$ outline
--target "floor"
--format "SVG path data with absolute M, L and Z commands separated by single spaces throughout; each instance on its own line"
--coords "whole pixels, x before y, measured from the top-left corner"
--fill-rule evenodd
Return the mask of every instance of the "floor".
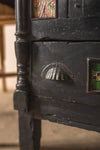
M 62 125 L 58 125 L 50 122 L 48 121 L 42 121 L 42 135 L 41 146 L 41 150 L 100 150 L 100 133 L 94 132 L 76 128 L 74 127 L 70 127 Z M 17 112 L 13 110 L 13 93 L 11 92 L 9 93 L 0 93 L 0 150 L 19 150 L 18 133 L 18 119 Z

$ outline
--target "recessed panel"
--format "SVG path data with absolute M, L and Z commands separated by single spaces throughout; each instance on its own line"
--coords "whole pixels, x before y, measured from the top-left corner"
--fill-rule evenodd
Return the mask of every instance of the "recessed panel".
M 52 18 L 56 17 L 56 0 L 33 0 L 33 17 L 36 18 Z
M 100 59 L 95 59 L 92 58 L 88 59 L 88 92 L 92 94 L 93 93 L 100 93 Z
M 93 16 L 100 16 L 100 0 L 69 0 L 68 5 L 69 5 L 68 14 L 69 17 L 81 17 L 88 16 L 86 17 Z

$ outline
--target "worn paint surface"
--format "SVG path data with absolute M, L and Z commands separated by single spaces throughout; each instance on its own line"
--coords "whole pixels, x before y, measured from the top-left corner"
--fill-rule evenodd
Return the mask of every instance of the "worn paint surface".
M 57 7 L 57 16 L 54 20 L 50 18 L 55 17 L 55 10 L 56 6 L 55 1 L 47 0 L 34 0 L 32 5 L 33 9 L 33 18 L 30 22 L 30 0 L 22 1 L 24 0 L 16 0 L 16 16 L 17 30 L 16 53 L 18 65 L 18 81 L 17 86 L 14 97 L 14 103 L 15 109 L 19 110 L 20 128 L 20 137 L 21 149 L 27 150 L 39 150 L 39 147 L 34 148 L 36 142 L 36 146 L 38 146 L 40 142 L 40 133 L 37 132 L 41 130 L 40 129 L 40 122 L 37 123 L 33 119 L 33 127 L 32 125 L 30 116 L 28 119 L 27 114 L 36 119 L 46 119 L 53 122 L 60 123 L 67 125 L 70 125 L 90 130 L 99 131 L 100 133 L 100 94 L 87 93 L 87 72 L 89 72 L 87 58 L 91 58 L 100 59 L 100 9 L 98 9 L 99 3 L 100 5 L 100 0 L 82 0 L 78 1 L 74 0 L 58 0 Z M 52 66 L 44 71 L 43 69 L 47 66 L 53 63 L 62 63 L 69 67 L 74 74 L 74 80 L 56 80 L 54 79 L 59 79 L 58 77 L 59 71 L 57 66 L 57 73 L 51 70 Z M 66 69 L 64 70 L 60 67 L 64 74 Z M 52 77 L 52 72 L 54 76 L 53 80 L 49 80 L 53 78 Z M 38 128 L 34 129 L 35 123 Z M 67 77 L 69 72 L 67 70 Z M 97 79 L 100 77 L 96 75 Z M 44 72 L 43 76 L 40 75 Z M 37 139 L 33 138 L 33 134 L 35 138 Z

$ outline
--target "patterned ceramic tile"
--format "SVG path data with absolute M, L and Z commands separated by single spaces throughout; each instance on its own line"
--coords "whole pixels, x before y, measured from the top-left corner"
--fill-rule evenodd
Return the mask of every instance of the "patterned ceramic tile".
M 56 0 L 33 0 L 33 17 L 36 18 L 54 18 L 56 15 L 55 11 L 56 12 L 55 10 Z

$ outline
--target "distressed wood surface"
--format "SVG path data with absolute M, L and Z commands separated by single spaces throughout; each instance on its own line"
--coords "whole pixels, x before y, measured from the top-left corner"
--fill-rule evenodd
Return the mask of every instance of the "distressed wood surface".
M 58 5 L 57 9 L 56 14 L 57 12 L 57 17 L 60 18 L 67 18 L 68 16 L 68 0 L 58 0 L 57 3 L 57 7 Z
M 15 50 L 17 61 L 17 69 L 18 77 L 17 75 L 18 81 L 17 79 L 16 89 L 14 95 L 14 108 L 17 109 L 21 109 L 23 111 L 28 111 L 28 105 L 30 89 L 29 74 L 30 51 L 30 47 L 31 39 L 29 35 L 30 33 L 30 27 L 31 29 L 30 20 L 30 1 L 28 0 L 25 3 L 24 0 L 17 0 L 16 3 L 16 26 L 17 24 L 16 31 L 16 35 Z M 23 6 L 23 11 L 22 11 L 21 7 L 22 8 Z
M 30 114 L 29 116 L 27 113 L 23 112 L 20 111 L 19 114 L 19 134 L 20 146 L 20 150 L 38 150 L 40 149 L 40 145 L 41 131 L 41 121 L 39 120 L 33 119 Z
M 20 146 L 20 150 L 39 150 L 40 148 L 41 129 L 41 122 L 40 120 L 36 120 L 32 118 L 32 115 L 29 115 L 28 110 L 29 112 L 29 102 L 31 98 L 30 94 L 31 92 L 30 73 L 31 67 L 30 63 L 30 58 L 31 52 L 30 54 L 31 44 L 31 36 L 30 32 L 31 28 L 30 20 L 31 20 L 30 16 L 31 16 L 30 8 L 30 4 L 31 0 L 16 0 L 16 36 L 15 49 L 17 61 L 17 66 L 18 76 L 16 88 L 14 95 L 14 108 L 19 111 L 19 136 Z
M 33 42 L 32 61 L 32 84 L 35 91 L 34 94 L 37 96 L 43 96 L 49 98 L 55 99 L 62 102 L 67 101 L 71 102 L 72 101 L 78 103 L 96 106 L 100 106 L 100 95 L 98 94 L 88 94 L 87 89 L 87 85 L 88 79 L 87 74 L 88 66 L 87 59 L 90 58 L 99 58 L 100 56 L 100 50 L 99 52 L 100 46 L 100 42 L 78 42 L 74 43 L 60 42 L 35 42 L 34 44 Z M 64 80 L 48 80 L 46 79 L 46 75 L 42 76 L 41 77 L 43 71 L 45 67 L 51 64 L 52 66 L 52 63 L 60 63 L 65 65 L 66 66 L 65 71 L 66 71 L 68 67 L 70 71 L 71 70 L 73 77 L 70 78 L 73 80 L 68 79 Z M 49 71 L 49 67 L 47 67 L 47 71 Z
M 100 95 L 98 94 L 88 94 L 87 91 L 87 58 L 92 58 L 90 57 L 99 58 L 100 56 L 100 42 L 76 42 L 72 43 L 64 42 L 33 42 L 32 61 L 32 73 L 33 93 L 31 97 L 30 105 L 29 109 L 31 114 L 33 114 L 33 117 L 44 119 L 67 125 L 78 126 L 76 127 L 84 128 L 90 130 L 100 131 L 100 121 L 99 117 L 100 113 Z M 64 64 L 73 72 L 74 76 L 74 81 L 66 80 L 59 81 L 55 80 L 48 80 L 44 77 L 46 76 L 41 76 L 41 74 L 46 66 L 50 66 L 47 64 L 57 63 L 55 64 L 59 63 L 59 62 Z
M 28 133 L 28 136 L 31 143 L 32 139 L 36 144 L 34 149 L 39 149 L 40 133 L 40 122 L 37 121 L 36 124 L 39 128 L 34 131 L 34 135 L 36 135 L 36 139 L 32 138 L 31 128 L 29 125 L 30 123 L 30 118 L 40 119 L 44 119 L 52 121 L 57 123 L 61 123 L 66 125 L 70 125 L 90 130 L 94 130 L 100 132 L 100 94 L 87 94 L 87 57 L 100 58 L 100 11 L 98 8 L 99 1 L 97 0 L 98 4 L 90 0 L 77 1 L 70 0 L 70 2 L 66 0 L 61 1 L 59 0 L 57 4 L 57 14 L 56 18 L 48 18 L 48 15 L 44 13 L 41 13 L 42 15 L 37 14 L 36 18 L 30 18 L 30 7 L 31 5 L 29 0 L 17 0 L 16 7 L 17 12 L 16 13 L 17 32 L 16 49 L 16 53 L 18 65 L 18 77 L 17 88 L 15 92 L 14 99 L 14 103 L 15 109 L 19 110 L 21 118 L 20 121 L 22 121 L 20 128 L 21 135 L 27 139 L 26 135 L 24 132 L 26 127 Z M 40 3 L 43 9 L 39 8 L 39 1 L 34 1 L 35 7 L 41 12 L 47 7 L 46 3 L 43 5 Z M 22 124 L 24 124 L 24 118 L 28 124 L 26 124 L 24 129 L 22 129 Z M 33 142 L 31 144 L 25 147 L 33 148 Z M 30 116 L 26 119 L 26 110 Z M 24 150 L 24 145 L 23 138 L 22 141 L 23 150 Z M 51 77 L 51 72 L 54 77 Z M 95 7 L 95 10 L 91 9 Z
M 34 20 L 33 18 L 32 25 L 32 30 L 33 40 L 65 40 L 72 41 L 83 40 L 87 41 L 92 40 L 100 40 L 100 17 L 87 17 L 85 18 L 72 18 L 66 19 L 66 18 L 46 20 Z
M 66 125 L 73 126 L 89 130 L 92 130 L 100 132 L 100 107 L 90 106 L 81 104 L 73 103 L 68 103 L 67 101 L 65 102 L 57 101 L 57 99 L 48 98 L 44 97 L 35 97 L 33 94 L 32 96 L 34 97 L 34 101 L 33 98 L 30 102 L 30 114 L 32 114 L 34 118 L 39 119 L 43 119 L 48 120 L 53 122 L 62 124 Z
M 93 0 L 95 1 L 91 0 L 76 0 L 78 1 L 74 0 L 69 0 L 69 1 L 68 5 L 69 3 L 68 15 L 70 17 L 79 17 L 94 16 L 100 16 L 100 0 Z
M 36 19 L 32 19 L 32 28 L 33 40 L 75 40 L 88 40 L 86 41 L 93 40 L 99 40 L 100 38 L 100 11 L 99 7 L 100 1 L 98 0 L 93 1 L 91 0 L 76 0 L 78 1 L 70 0 L 69 1 L 65 0 L 61 1 L 59 0 L 57 4 L 57 18 L 55 19 L 48 19 L 48 18 L 40 20 Z
M 69 7 L 68 11 L 68 15 L 69 19 L 71 17 L 80 17 L 84 16 L 84 1 L 82 0 L 76 0 L 78 1 L 72 0 L 67 1 L 69 2 L 68 5 L 68 9 Z
M 34 149 L 34 145 L 33 136 L 34 126 L 31 116 L 26 114 L 25 112 L 19 112 L 19 134 L 20 148 L 22 150 L 33 150 Z
M 92 1 L 94 0 L 84 0 L 84 16 L 100 16 L 100 1 L 98 0 Z

